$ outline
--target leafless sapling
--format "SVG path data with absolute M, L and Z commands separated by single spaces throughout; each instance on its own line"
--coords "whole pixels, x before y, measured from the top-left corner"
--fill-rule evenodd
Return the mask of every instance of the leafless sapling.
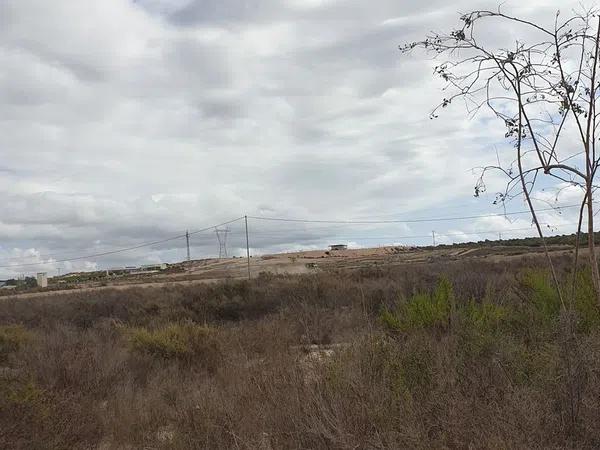
M 556 180 L 559 187 L 578 187 L 581 191 L 581 205 L 578 225 L 571 297 L 574 289 L 583 216 L 586 212 L 588 253 L 597 300 L 600 305 L 600 277 L 594 239 L 594 207 L 595 179 L 600 160 L 596 150 L 597 134 L 600 123 L 600 112 L 596 110 L 599 87 L 598 59 L 600 39 L 600 17 L 596 9 L 574 12 L 565 18 L 558 11 L 550 24 L 545 24 L 506 14 L 500 8 L 496 11 L 476 10 L 460 16 L 460 27 L 448 33 L 434 32 L 421 40 L 399 47 L 405 54 L 419 48 L 434 54 L 438 62 L 434 70 L 447 84 L 445 91 L 449 92 L 432 113 L 432 118 L 437 117 L 439 111 L 459 99 L 464 101 L 470 116 L 486 109 L 503 122 L 506 137 L 514 146 L 512 161 L 508 164 L 491 165 L 483 168 L 481 177 L 474 188 L 476 197 L 485 190 L 484 175 L 490 170 L 499 170 L 508 177 L 506 188 L 497 195 L 497 202 L 503 203 L 522 195 L 530 210 L 533 222 L 542 241 L 561 302 L 565 307 L 564 297 L 546 243 L 534 202 L 536 184 L 544 177 Z

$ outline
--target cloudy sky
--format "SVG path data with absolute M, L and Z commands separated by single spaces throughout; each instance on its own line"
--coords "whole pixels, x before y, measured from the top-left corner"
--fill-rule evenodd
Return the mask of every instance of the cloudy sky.
M 460 106 L 450 108 L 439 120 L 429 121 L 429 111 L 443 95 L 443 84 L 430 74 L 435 62 L 423 54 L 401 55 L 397 45 L 422 37 L 430 30 L 447 30 L 457 23 L 458 12 L 497 6 L 493 3 L 472 1 L 345 0 L 0 0 L 0 277 L 34 272 L 42 268 L 50 272 L 184 259 L 185 239 L 178 239 L 124 253 L 57 263 L 52 261 L 94 254 L 203 229 L 244 215 L 325 220 L 385 220 L 471 216 L 502 212 L 493 205 L 493 190 L 502 180 L 490 178 L 490 195 L 472 197 L 477 174 L 471 169 L 497 161 L 495 149 L 503 146 L 504 129 L 483 115 L 469 120 Z M 336 241 L 362 246 L 391 243 L 430 244 L 433 229 L 441 242 L 532 235 L 527 215 L 438 222 L 338 225 L 249 220 L 253 254 L 321 247 Z M 552 24 L 557 7 L 568 9 L 567 1 L 505 2 L 504 9 Z M 192 256 L 199 259 L 219 252 L 214 229 L 192 235 Z M 557 233 L 572 232 L 573 212 L 544 213 L 543 218 Z M 229 252 L 242 254 L 243 221 L 230 224 Z M 559 203 L 571 204 L 578 193 L 566 191 Z M 554 201 L 551 186 L 537 198 Z M 511 210 L 524 210 L 523 202 L 514 199 Z

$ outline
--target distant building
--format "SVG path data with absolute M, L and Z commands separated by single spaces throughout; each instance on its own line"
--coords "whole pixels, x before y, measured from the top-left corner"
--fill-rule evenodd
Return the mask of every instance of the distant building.
M 45 272 L 41 272 L 37 273 L 37 283 L 38 287 L 45 288 L 48 286 L 47 273 Z
M 168 264 L 164 263 L 158 263 L 156 264 L 150 264 L 137 266 L 114 267 L 106 269 L 106 274 L 109 275 L 113 274 L 120 275 L 129 274 L 133 275 L 137 275 L 145 273 L 153 273 L 168 269 Z
M 149 264 L 140 266 L 140 268 L 138 269 L 145 270 L 164 270 L 167 268 L 167 264 L 165 263 L 159 263 L 155 264 Z
M 347 250 L 348 246 L 345 244 L 332 244 L 334 245 L 329 245 L 330 250 L 333 251 Z

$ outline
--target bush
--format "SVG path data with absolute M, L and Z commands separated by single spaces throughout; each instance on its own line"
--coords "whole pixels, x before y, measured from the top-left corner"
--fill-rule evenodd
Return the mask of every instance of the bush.
M 3 380 L 0 384 L 0 395 L 5 401 L 1 402 L 11 409 L 18 408 L 25 408 L 36 407 L 41 404 L 44 398 L 43 392 L 37 384 L 30 380 L 26 381 L 18 380 Z
M 17 351 L 31 339 L 31 334 L 23 327 L 19 325 L 8 325 L 4 326 L 0 326 L 0 362 L 6 361 L 9 355 Z
M 459 312 L 462 324 L 460 331 L 461 350 L 464 352 L 465 356 L 478 357 L 491 354 L 498 346 L 499 342 L 503 339 L 500 335 L 507 320 L 514 311 L 505 307 L 496 304 L 486 297 L 482 302 L 479 303 L 473 300 L 466 304 Z
M 543 324 L 547 325 L 558 320 L 561 307 L 560 299 L 553 282 L 548 271 L 529 269 L 524 272 L 520 279 L 526 295 L 525 299 L 533 308 L 535 317 Z M 590 270 L 579 271 L 575 284 L 575 292 L 572 293 L 570 278 L 563 285 L 563 297 L 566 304 L 565 308 L 570 308 L 570 301 L 577 317 L 577 323 L 576 327 L 579 332 L 589 332 L 600 325 L 600 313 L 593 287 Z
M 37 436 L 42 435 L 50 413 L 47 403 L 46 394 L 34 381 L 15 377 L 7 377 L 0 374 L 0 448 L 16 448 L 51 448 L 46 442 L 46 447 Z M 11 439 L 4 438 L 7 430 Z M 21 433 L 15 433 L 12 429 L 20 429 Z
M 418 342 L 419 346 L 410 346 L 403 351 L 399 367 L 399 372 L 401 377 L 402 385 L 413 394 L 424 394 L 430 387 L 433 382 L 433 355 L 430 349 L 426 346 L 427 342 Z
M 321 271 L 309 276 L 271 275 L 249 281 L 62 293 L 33 298 L 0 301 L 0 326 L 10 364 L 0 364 L 0 448 L 20 449 L 65 448 L 283 448 L 599 448 L 600 438 L 597 416 L 600 393 L 600 330 L 596 329 L 598 316 L 588 272 L 581 270 L 573 305 L 579 321 L 574 334 L 561 311 L 540 256 L 511 260 L 510 264 L 477 258 L 426 264 L 390 264 L 362 270 Z M 569 302 L 569 257 L 554 256 L 565 288 L 565 302 Z M 35 338 L 30 344 L 16 336 L 29 330 Z
M 146 328 L 135 328 L 126 330 L 131 348 L 136 352 L 167 360 L 175 360 L 202 365 L 208 368 L 214 368 L 218 359 L 218 351 L 217 342 L 214 336 L 214 330 L 206 326 L 201 326 L 191 323 L 180 324 L 172 323 L 152 331 Z
M 385 326 L 392 331 L 408 331 L 413 329 L 432 328 L 444 328 L 449 324 L 451 307 L 454 302 L 454 296 L 451 283 L 445 278 L 441 278 L 433 292 L 424 294 L 416 294 L 407 302 L 396 307 L 395 311 L 383 310 L 380 317 Z
M 464 317 L 468 325 L 470 325 L 477 330 L 483 332 L 491 332 L 497 330 L 501 325 L 508 314 L 508 309 L 500 305 L 495 304 L 488 299 L 484 299 L 480 304 L 473 300 L 467 304 L 464 310 Z
M 577 329 L 581 332 L 589 332 L 594 328 L 600 327 L 600 311 L 593 288 L 593 283 L 591 277 L 591 273 L 588 269 L 587 271 L 579 272 L 575 285 L 574 306 L 578 316 Z
M 527 269 L 522 275 L 520 280 L 523 288 L 527 295 L 527 299 L 532 305 L 537 313 L 538 318 L 547 323 L 558 319 L 558 314 L 561 308 L 560 299 L 556 289 L 548 271 L 544 271 L 536 269 Z

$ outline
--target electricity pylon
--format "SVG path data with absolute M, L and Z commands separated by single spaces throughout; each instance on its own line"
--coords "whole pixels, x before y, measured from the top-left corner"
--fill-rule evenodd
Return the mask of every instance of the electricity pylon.
M 215 228 L 215 233 L 216 233 L 219 245 L 219 259 L 226 258 L 227 258 L 227 250 L 226 246 L 227 238 L 227 234 L 231 231 L 227 228 L 221 229 Z

